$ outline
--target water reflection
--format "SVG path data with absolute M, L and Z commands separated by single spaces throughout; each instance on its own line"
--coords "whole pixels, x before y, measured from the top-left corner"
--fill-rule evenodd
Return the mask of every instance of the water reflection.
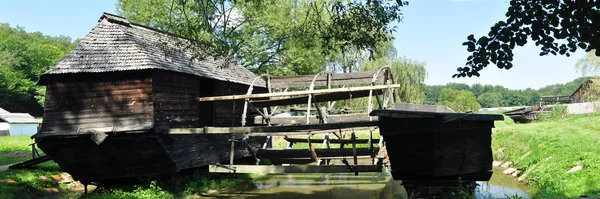
M 519 196 L 525 199 L 529 198 L 525 190 L 527 190 L 527 186 L 518 182 L 515 178 L 503 174 L 503 170 L 500 168 L 494 168 L 494 172 L 489 182 L 478 182 L 478 186 L 475 193 L 476 193 L 477 198 L 503 198 L 515 196 Z
M 388 173 L 361 173 L 357 176 L 351 174 L 288 174 L 274 175 L 268 179 L 254 182 L 249 184 L 240 185 L 233 189 L 222 192 L 215 196 L 219 198 L 259 198 L 263 199 L 276 198 L 309 199 L 324 198 L 355 199 L 376 198 L 408 198 L 405 190 L 400 181 L 394 181 Z M 516 180 L 503 174 L 501 170 L 495 171 L 490 182 L 477 182 L 480 186 L 475 190 L 477 198 L 504 198 L 508 196 L 518 195 L 524 198 L 528 198 L 525 192 L 526 187 L 516 183 Z

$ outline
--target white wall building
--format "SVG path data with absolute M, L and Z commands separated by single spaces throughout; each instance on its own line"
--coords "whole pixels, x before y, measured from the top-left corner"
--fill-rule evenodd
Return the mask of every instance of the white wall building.
M 32 135 L 37 133 L 38 127 L 41 122 L 40 120 L 36 119 L 28 113 L 11 113 L 1 108 L 0 109 L 0 136 L 4 136 L 27 135 Z

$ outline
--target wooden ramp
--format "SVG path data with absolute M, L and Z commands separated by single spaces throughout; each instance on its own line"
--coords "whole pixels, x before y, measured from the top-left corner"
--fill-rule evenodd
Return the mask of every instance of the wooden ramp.
M 25 161 L 9 166 L 9 169 L 22 169 L 29 168 L 38 164 L 48 161 L 52 160 L 51 158 L 45 155 L 40 157 Z

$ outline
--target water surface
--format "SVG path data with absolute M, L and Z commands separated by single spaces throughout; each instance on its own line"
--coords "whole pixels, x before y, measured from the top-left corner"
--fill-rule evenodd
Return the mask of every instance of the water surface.
M 401 181 L 394 181 L 389 173 L 383 172 L 381 173 L 360 173 L 357 177 L 353 173 L 343 174 L 281 174 L 275 175 L 265 180 L 256 181 L 252 183 L 237 186 L 236 188 L 222 192 L 214 196 L 220 198 L 255 198 L 268 199 L 275 198 L 308 199 L 326 198 L 337 199 L 348 199 L 403 198 L 408 198 L 405 190 L 402 186 Z M 475 191 L 477 198 L 504 198 L 508 196 L 518 195 L 528 199 L 528 197 L 525 191 L 527 187 L 517 182 L 514 178 L 504 175 L 501 169 L 495 169 L 492 178 L 490 182 L 478 182 L 479 185 Z

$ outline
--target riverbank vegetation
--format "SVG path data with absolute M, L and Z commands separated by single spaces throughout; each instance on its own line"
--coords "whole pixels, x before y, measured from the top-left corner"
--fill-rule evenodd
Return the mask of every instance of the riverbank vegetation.
M 553 117 L 536 123 L 524 124 L 516 124 L 509 119 L 496 123 L 496 129 L 494 129 L 492 146 L 495 160 L 512 161 L 512 167 L 522 172 L 520 176 L 525 175 L 524 179 L 530 184 L 530 195 L 536 198 L 555 198 L 588 196 L 593 197 L 600 196 L 600 157 L 600 128 L 597 124 L 600 119 L 600 113 L 591 115 L 573 115 L 566 117 Z

